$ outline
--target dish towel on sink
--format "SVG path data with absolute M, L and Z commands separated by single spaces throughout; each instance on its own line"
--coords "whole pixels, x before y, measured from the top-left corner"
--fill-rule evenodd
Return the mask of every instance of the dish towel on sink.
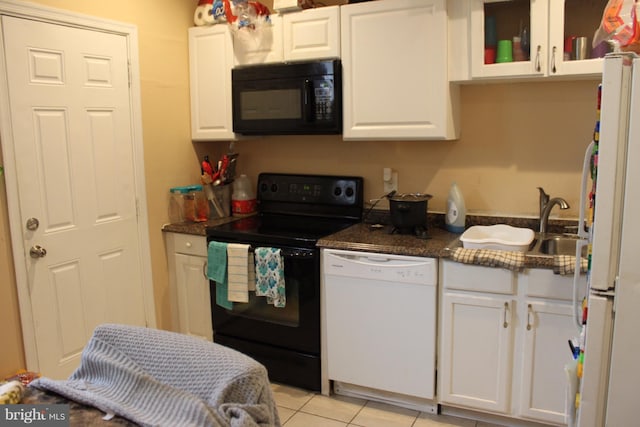
M 468 249 L 460 247 L 453 250 L 451 254 L 451 259 L 461 263 L 504 268 L 512 270 L 519 270 L 525 267 L 525 257 L 523 252 L 517 251 L 509 251 L 482 249 Z
M 255 261 L 256 293 L 257 296 L 266 296 L 268 303 L 280 308 L 285 307 L 286 302 L 284 272 L 284 260 L 280 249 L 263 247 L 257 247 L 254 252 Z
M 208 246 L 207 261 L 207 278 L 216 282 L 215 290 L 216 294 L 216 303 L 220 306 L 230 310 L 233 309 L 233 303 L 228 300 L 228 288 L 227 265 L 227 244 L 221 242 L 211 241 Z
M 249 288 L 248 280 L 249 264 L 248 260 L 249 244 L 243 244 L 229 243 L 227 246 L 228 283 L 228 300 L 234 302 L 249 302 L 248 294 Z
M 553 270 L 555 274 L 566 275 L 573 275 L 575 271 L 575 267 L 576 257 L 569 255 L 555 255 L 553 259 Z M 588 270 L 588 259 L 581 257 L 580 261 L 581 269 L 581 273 L 586 273 Z

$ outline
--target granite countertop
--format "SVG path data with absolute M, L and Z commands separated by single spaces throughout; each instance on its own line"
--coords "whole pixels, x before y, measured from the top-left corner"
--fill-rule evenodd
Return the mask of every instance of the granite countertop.
M 450 257 L 451 250 L 461 246 L 460 235 L 446 231 L 444 225 L 443 216 L 429 213 L 428 239 L 421 239 L 412 235 L 404 235 L 392 233 L 393 226 L 385 225 L 381 228 L 363 223 L 354 225 L 346 229 L 320 239 L 317 244 L 318 247 L 326 248 L 394 254 L 401 255 L 446 258 Z M 535 220 L 528 219 L 487 217 L 470 217 L 467 222 L 467 227 L 474 225 L 488 225 L 500 223 L 506 223 L 514 226 L 531 228 L 535 229 Z M 554 265 L 553 256 L 525 254 L 525 268 L 539 268 L 552 269 Z M 571 223 L 556 220 L 554 232 L 558 232 Z M 386 222 L 383 217 L 382 224 Z
M 317 243 L 317 247 L 349 250 L 364 251 L 402 255 L 430 257 L 441 257 L 446 248 L 455 242 L 459 235 L 434 227 L 428 229 L 428 239 L 422 239 L 412 235 L 400 234 L 392 234 L 393 227 L 385 224 L 382 228 L 374 227 L 369 224 L 360 223 L 321 239 Z
M 245 217 L 254 215 L 256 214 L 251 214 L 247 215 L 236 215 L 223 218 L 210 219 L 210 220 L 203 222 L 185 222 L 165 224 L 162 229 L 163 232 L 172 232 L 186 234 L 199 235 L 206 236 L 206 228 L 220 225 L 238 220 Z
M 393 228 L 389 223 L 386 213 L 374 212 L 367 223 L 359 223 L 333 234 L 320 239 L 316 245 L 321 248 L 326 248 L 383 253 L 401 255 L 446 258 L 450 256 L 451 250 L 461 246 L 459 239 L 460 235 L 449 232 L 445 230 L 443 215 L 428 213 L 428 238 L 422 239 L 411 235 L 391 233 Z M 163 226 L 162 231 L 206 236 L 206 227 L 216 226 L 243 218 L 247 215 L 213 219 L 200 223 L 187 222 L 167 224 Z M 474 217 L 467 217 L 467 227 L 474 225 L 490 225 L 500 223 L 521 227 L 535 228 L 536 224 L 535 220 L 530 219 L 487 217 L 482 216 Z M 525 268 L 553 268 L 553 256 L 525 254 Z M 558 232 L 571 223 L 557 220 L 549 224 Z M 374 221 L 375 225 L 369 223 Z

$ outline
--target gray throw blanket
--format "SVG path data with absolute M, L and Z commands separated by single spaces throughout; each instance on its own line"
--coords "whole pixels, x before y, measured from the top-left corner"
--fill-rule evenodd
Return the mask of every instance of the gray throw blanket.
M 30 386 L 55 392 L 72 400 L 93 406 L 109 414 L 115 414 L 145 426 L 230 426 L 234 427 L 267 426 L 281 426 L 265 367 L 254 360 L 234 350 L 187 335 L 147 328 L 108 324 L 97 327 L 83 352 L 80 366 L 67 380 L 37 379 Z

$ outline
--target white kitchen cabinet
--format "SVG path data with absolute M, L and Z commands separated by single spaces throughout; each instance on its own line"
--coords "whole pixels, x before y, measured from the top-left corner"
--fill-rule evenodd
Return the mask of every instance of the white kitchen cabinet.
M 565 40 L 572 36 L 588 36 L 588 54 L 590 58 L 593 33 L 599 24 L 607 0 L 584 2 L 573 0 L 520 0 L 516 1 L 494 0 L 451 0 L 448 5 L 452 23 L 449 32 L 450 52 L 464 53 L 450 56 L 450 76 L 452 81 L 463 81 L 475 79 L 499 79 L 545 77 L 549 76 L 596 77 L 602 74 L 603 62 L 601 58 L 580 60 L 564 59 Z M 485 64 L 485 19 L 488 15 L 496 19 L 496 38 L 510 40 L 519 35 L 523 26 L 529 30 L 530 44 L 529 59 L 521 61 Z
M 444 260 L 442 264 L 442 282 L 445 288 L 441 300 L 441 322 L 439 398 L 441 402 L 508 415 L 510 405 L 512 374 L 513 342 L 515 334 L 514 318 L 515 300 L 509 293 L 514 291 L 513 284 L 516 275 L 506 270 L 464 265 Z M 494 288 L 498 293 L 490 293 Z M 474 290 L 468 293 L 464 290 Z
M 443 288 L 441 303 L 441 331 L 439 353 L 440 368 L 439 397 L 441 403 L 532 421 L 563 425 L 566 401 L 564 365 L 572 359 L 567 341 L 578 334 L 572 315 L 572 277 L 555 275 L 550 269 L 529 269 L 517 274 L 507 270 L 461 264 L 446 260 L 441 260 L 441 277 Z M 579 299 L 584 295 L 587 280 L 583 277 L 581 281 Z
M 211 341 L 213 337 L 209 281 L 206 275 L 207 256 L 206 237 L 179 233 L 167 233 L 167 245 L 170 276 L 170 287 L 177 303 L 178 328 L 179 332 L 199 337 Z
M 515 411 L 520 417 L 560 425 L 565 423 L 566 396 L 564 367 L 570 359 L 571 354 L 568 344 L 570 338 L 577 337 L 579 333 L 573 318 L 572 292 L 573 286 L 572 277 L 555 275 L 551 270 L 531 269 L 519 274 L 518 281 L 522 285 L 525 294 L 518 307 L 523 319 L 520 326 L 522 355 L 522 367 L 519 371 L 519 406 Z M 580 292 L 578 302 L 583 297 L 587 279 L 583 277 L 580 283 Z
M 284 60 L 293 61 L 315 59 L 340 58 L 340 6 L 334 6 L 309 9 L 295 13 L 288 13 L 283 16 L 283 40 Z
M 343 68 L 343 136 L 345 140 L 440 140 L 457 138 L 459 130 L 458 117 L 458 87 L 449 83 L 447 67 L 447 13 L 445 0 L 382 0 L 346 5 L 341 6 L 341 56 Z
M 233 140 L 237 138 L 233 131 L 232 112 L 231 71 L 234 65 L 233 41 L 228 25 L 214 25 L 188 28 L 189 50 L 190 93 L 191 103 L 191 128 L 192 140 L 196 141 L 217 140 Z
M 263 25 L 259 31 L 241 30 L 234 34 L 234 48 L 237 65 L 250 65 L 272 63 L 287 61 L 315 60 L 340 57 L 340 6 L 335 6 L 310 9 L 279 15 L 271 15 L 271 25 Z

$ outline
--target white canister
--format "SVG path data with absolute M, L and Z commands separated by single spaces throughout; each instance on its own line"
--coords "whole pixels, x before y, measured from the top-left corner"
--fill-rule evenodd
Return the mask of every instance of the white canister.
M 233 189 L 231 201 L 231 207 L 233 214 L 249 214 L 255 212 L 257 208 L 256 196 L 249 179 L 246 174 L 242 174 L 233 181 Z

